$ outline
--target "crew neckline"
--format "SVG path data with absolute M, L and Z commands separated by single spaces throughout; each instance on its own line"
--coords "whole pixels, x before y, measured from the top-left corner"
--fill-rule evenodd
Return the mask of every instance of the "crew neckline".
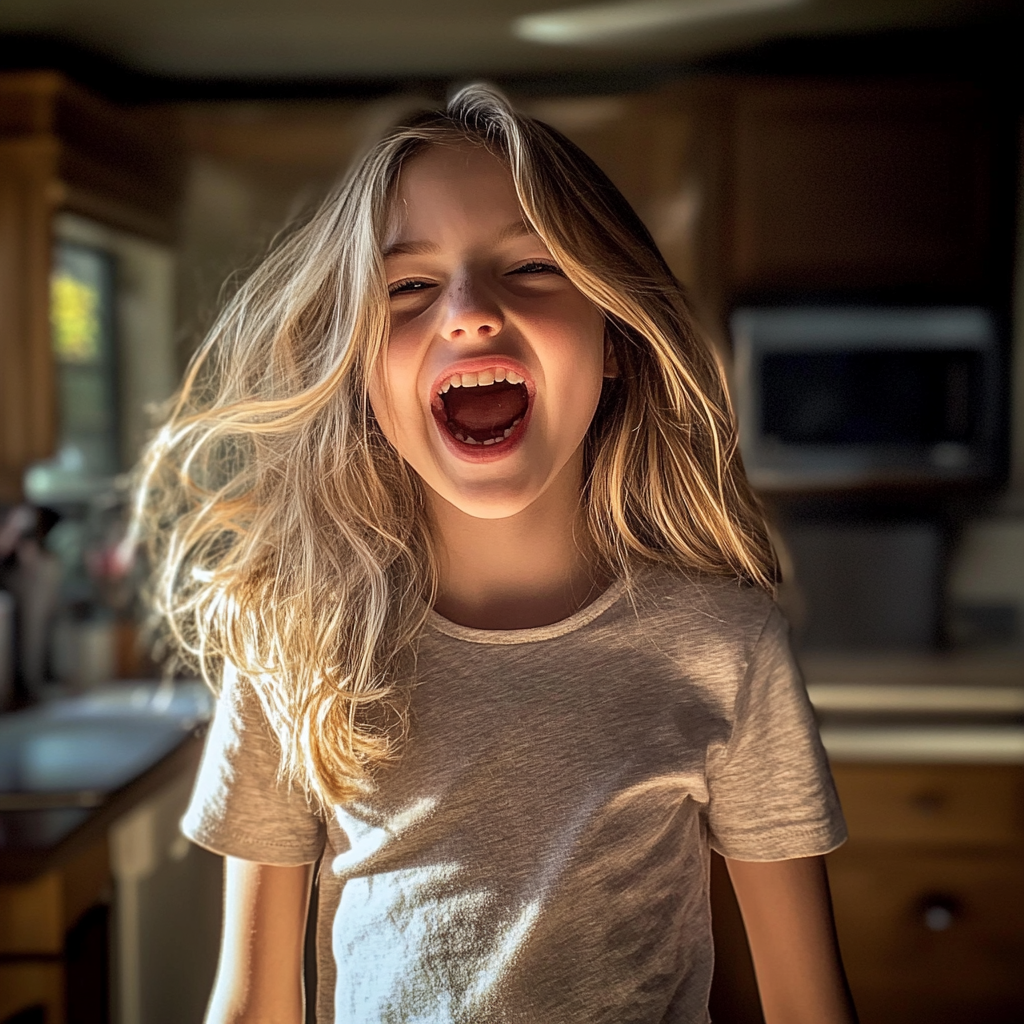
M 479 644 L 510 645 L 536 642 L 556 638 L 578 630 L 593 621 L 612 606 L 624 592 L 625 582 L 616 578 L 595 600 L 566 618 L 547 625 L 509 630 L 480 629 L 466 626 L 453 622 L 432 609 L 428 613 L 427 624 L 439 632 L 456 639 Z

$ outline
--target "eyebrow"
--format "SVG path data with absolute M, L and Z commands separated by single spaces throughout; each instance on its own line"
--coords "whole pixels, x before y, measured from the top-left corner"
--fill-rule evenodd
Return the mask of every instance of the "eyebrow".
M 439 246 L 435 243 L 424 241 L 398 241 L 384 248 L 382 255 L 384 259 L 398 255 L 426 255 L 439 253 Z M 530 235 L 536 235 L 534 229 L 524 220 L 518 220 L 507 225 L 499 231 L 495 237 L 495 243 L 500 244 L 518 238 Z

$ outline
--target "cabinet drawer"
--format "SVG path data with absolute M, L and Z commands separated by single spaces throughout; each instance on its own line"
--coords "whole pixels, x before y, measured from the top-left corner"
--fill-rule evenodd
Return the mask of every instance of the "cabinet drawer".
M 1024 843 L 1024 768 L 1017 766 L 955 765 L 858 765 L 840 764 L 832 768 L 853 843 L 874 842 L 945 844 L 972 846 L 1010 846 Z
M 62 878 L 55 872 L 51 872 L 30 883 L 22 884 L 0 885 L 0 955 L 58 955 L 63 949 L 64 933 Z
M 844 848 L 829 856 L 829 870 L 842 953 L 863 1024 L 1001 1024 L 1024 1019 L 1024 862 L 1014 854 L 901 852 Z
M 45 1024 L 63 1024 L 65 1019 L 64 1006 L 64 973 L 61 965 L 52 963 L 0 963 L 0 1021 L 4 1021 L 30 1008 L 43 1006 Z

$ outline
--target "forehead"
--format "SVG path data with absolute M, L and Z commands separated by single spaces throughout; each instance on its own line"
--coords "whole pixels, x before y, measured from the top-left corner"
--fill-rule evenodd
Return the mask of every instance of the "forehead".
M 401 170 L 391 205 L 386 244 L 415 240 L 441 242 L 450 237 L 469 234 L 483 236 L 493 229 L 505 228 L 510 222 L 525 220 L 508 168 L 502 161 L 483 147 L 466 144 L 432 145 L 412 157 Z

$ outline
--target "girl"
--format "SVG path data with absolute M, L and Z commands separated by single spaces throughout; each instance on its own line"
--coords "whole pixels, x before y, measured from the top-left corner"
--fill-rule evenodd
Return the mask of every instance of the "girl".
M 776 572 L 763 521 L 742 473 L 721 373 L 695 331 L 679 288 L 643 225 L 599 168 L 554 129 L 516 114 L 497 93 L 476 85 L 394 131 L 361 161 L 337 195 L 268 259 L 231 302 L 190 368 L 171 418 L 150 448 L 140 504 L 158 560 L 157 603 L 179 645 L 219 687 L 218 707 L 184 829 L 194 841 L 227 856 L 224 943 L 208 1023 L 303 1020 L 302 951 L 312 867 L 319 864 L 317 1021 L 341 1024 L 480 1022 L 704 1023 L 713 965 L 708 892 L 709 846 L 726 855 L 746 923 L 768 1024 L 844 1024 L 853 1020 L 835 940 L 822 855 L 844 840 L 844 827 L 810 711 L 771 594 Z

